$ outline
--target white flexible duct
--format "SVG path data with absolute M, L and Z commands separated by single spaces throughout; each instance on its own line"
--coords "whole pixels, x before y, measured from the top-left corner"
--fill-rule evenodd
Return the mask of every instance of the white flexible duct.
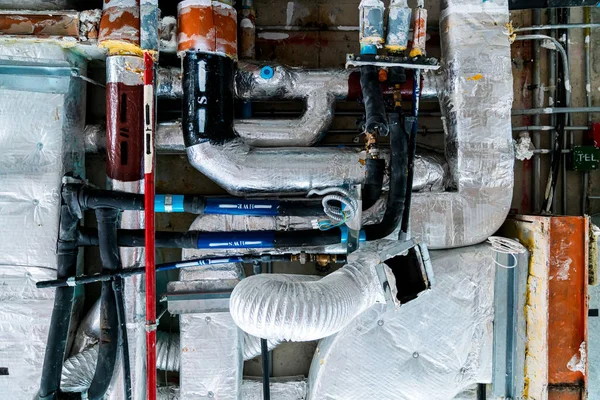
M 384 240 L 370 243 L 348 257 L 348 263 L 341 269 L 317 281 L 305 281 L 296 275 L 270 274 L 255 275 L 242 280 L 231 293 L 230 310 L 233 320 L 243 331 L 261 338 L 283 341 L 307 341 L 320 339 L 338 332 L 359 314 L 377 302 L 385 302 L 384 293 L 375 268 L 382 260 L 381 254 L 393 253 L 393 248 L 399 244 L 395 241 Z

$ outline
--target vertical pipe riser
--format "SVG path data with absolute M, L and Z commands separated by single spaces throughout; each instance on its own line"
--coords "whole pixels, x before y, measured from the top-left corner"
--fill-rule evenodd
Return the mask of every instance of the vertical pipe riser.
M 382 1 L 378 0 L 362 0 L 359 6 L 360 17 L 359 24 L 359 34 L 361 50 L 361 54 L 375 54 L 378 47 L 380 47 L 384 42 L 384 5 Z
M 409 37 L 412 14 L 411 9 L 404 5 L 398 4 L 391 4 L 389 9 L 388 26 L 385 48 L 391 53 L 403 51 L 407 49 Z
M 209 3 L 204 0 L 186 0 L 178 4 L 178 50 L 181 54 L 187 51 L 199 51 L 207 53 L 215 53 L 227 56 L 233 59 L 237 59 L 237 13 L 231 5 L 215 1 Z
M 412 44 L 412 48 L 410 52 L 410 57 L 414 57 L 421 56 L 425 55 L 426 51 L 426 40 L 427 18 L 427 10 L 423 8 L 417 8 L 414 14 L 413 40 Z
M 214 143 L 223 143 L 234 138 L 235 134 L 233 129 L 234 109 L 234 93 L 233 85 L 234 63 L 231 58 L 220 55 L 187 51 L 183 59 L 183 108 L 182 123 L 184 134 L 184 140 L 186 148 L 207 141 Z
M 140 7 L 137 0 L 104 0 L 103 11 L 99 28 L 98 41 L 100 46 L 108 49 L 109 54 L 140 54 Z
M 143 61 L 140 57 L 126 56 L 113 56 L 107 58 L 107 85 L 106 89 L 107 97 L 107 175 L 110 179 L 125 182 L 132 182 L 142 179 L 142 169 L 141 162 L 143 154 L 143 139 L 142 135 L 143 129 L 142 109 L 143 101 L 143 83 L 142 79 Z

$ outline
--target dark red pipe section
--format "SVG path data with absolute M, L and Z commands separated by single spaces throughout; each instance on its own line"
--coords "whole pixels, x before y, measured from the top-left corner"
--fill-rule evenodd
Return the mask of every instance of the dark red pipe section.
M 111 179 L 127 182 L 139 181 L 143 175 L 141 162 L 143 150 L 143 141 L 141 135 L 143 128 L 142 111 L 140 107 L 143 103 L 143 85 L 130 85 L 120 82 L 107 82 L 107 175 Z

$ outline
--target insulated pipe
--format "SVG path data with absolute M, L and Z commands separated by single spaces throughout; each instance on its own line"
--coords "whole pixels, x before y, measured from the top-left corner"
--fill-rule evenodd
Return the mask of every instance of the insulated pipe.
M 364 227 L 366 236 L 369 241 L 384 238 L 392 233 L 399 226 L 402 221 L 407 191 L 407 173 L 409 149 L 408 150 L 409 134 L 406 128 L 402 126 L 398 113 L 393 113 L 390 120 L 391 126 L 390 136 L 391 148 L 390 165 L 391 171 L 390 184 L 385 213 L 381 222 L 375 225 L 368 225 Z
M 136 55 L 141 56 L 142 52 L 140 48 L 140 11 L 139 0 L 103 0 L 103 10 L 99 28 L 98 41 L 100 47 L 107 49 L 110 55 Z
M 51 400 L 58 399 L 62 366 L 65 355 L 71 319 L 74 296 L 74 287 L 64 287 L 56 289 L 52 314 L 42 369 L 39 396 L 41 400 Z M 61 215 L 59 229 L 59 238 L 57 248 L 57 278 L 59 279 L 71 276 L 76 273 L 78 247 L 76 242 L 77 232 L 80 216 L 73 213 L 65 202 L 61 206 Z
M 142 117 L 143 101 L 143 77 L 144 65 L 142 57 L 130 56 L 109 56 L 107 60 L 107 122 L 107 188 L 114 190 L 142 194 L 144 185 L 142 163 L 144 142 L 143 138 L 144 122 Z M 145 375 L 145 285 L 143 276 L 135 276 L 125 281 L 124 290 L 124 302 L 129 342 L 132 386 L 132 397 L 137 400 L 146 399 Z M 134 249 L 120 249 L 123 268 L 129 268 L 144 265 L 144 251 L 141 247 Z M 139 229 L 144 227 L 143 213 L 135 211 L 124 211 L 121 217 L 121 229 Z M 115 387 L 110 398 L 120 398 L 125 388 Z
M 476 0 L 443 0 L 440 22 L 442 53 L 442 57 L 445 61 L 443 72 L 444 89 L 441 93 L 440 103 L 444 117 L 446 153 L 456 191 L 432 194 L 416 193 L 412 199 L 410 224 L 412 236 L 424 242 L 432 249 L 462 247 L 481 242 L 494 233 L 504 222 L 512 201 L 514 157 L 510 117 L 513 96 L 510 45 L 504 28 L 509 19 L 508 0 L 498 0 L 483 2 Z
M 93 400 L 103 399 L 113 378 L 118 354 L 123 350 L 118 346 L 121 341 L 119 333 L 124 324 L 120 327 L 116 292 L 113 289 L 113 281 L 102 282 L 100 324 L 100 336 L 97 362 L 94 375 L 88 391 L 89 398 Z M 113 272 L 121 268 L 116 239 L 119 211 L 115 209 L 96 209 L 96 215 L 98 222 L 98 234 L 100 253 L 104 272 Z M 130 398 L 126 393 L 125 398 Z
M 235 96 L 244 100 L 300 99 L 305 101 L 306 108 L 300 119 L 284 119 L 276 120 L 254 119 L 235 120 L 234 129 L 238 136 L 251 146 L 267 146 L 272 147 L 295 146 L 310 146 L 318 142 L 333 120 L 335 101 L 348 98 L 350 87 L 350 71 L 342 70 L 304 70 L 289 68 L 275 64 L 262 64 L 246 62 L 240 64 L 235 76 Z M 264 71 L 269 71 L 267 76 Z
M 290 148 L 279 149 L 251 148 L 240 139 L 236 139 L 233 129 L 233 62 L 230 58 L 214 54 L 196 53 L 187 51 L 183 60 L 184 111 L 183 116 L 184 141 L 187 148 L 188 159 L 194 167 L 233 195 L 264 193 L 305 193 L 314 188 L 333 187 L 363 182 L 365 175 L 365 168 L 362 162 L 360 153 L 353 150 L 324 148 L 298 149 Z
M 230 303 L 230 313 L 235 323 L 245 332 L 254 336 L 271 340 L 288 341 L 304 341 L 317 340 L 331 335 L 341 330 L 354 318 L 375 303 L 385 301 L 384 293 L 375 268 L 381 262 L 380 247 L 386 245 L 381 243 L 371 243 L 348 256 L 348 262 L 344 267 L 317 281 L 305 281 L 294 275 L 276 274 L 263 274 L 251 276 L 238 283 L 231 294 Z
M 356 101 L 361 95 L 360 74 L 357 70 L 333 69 L 308 69 L 289 67 L 275 63 L 260 63 L 246 60 L 239 62 L 235 74 L 235 92 L 236 98 L 247 100 L 304 99 L 308 97 L 322 95 L 326 93 L 338 100 Z M 183 90 L 181 86 L 182 73 L 180 68 L 162 67 L 157 70 L 157 97 L 176 99 L 183 97 Z M 438 95 L 437 88 L 441 85 L 440 76 L 433 73 L 428 73 L 423 76 L 421 87 L 421 100 L 430 101 L 437 100 Z M 411 100 L 414 85 L 411 79 L 407 79 L 400 89 L 403 100 Z M 396 90 L 396 86 L 384 82 L 380 84 L 384 95 L 393 95 Z M 267 80 L 262 73 L 265 68 L 273 72 Z M 237 133 L 243 135 L 243 131 Z

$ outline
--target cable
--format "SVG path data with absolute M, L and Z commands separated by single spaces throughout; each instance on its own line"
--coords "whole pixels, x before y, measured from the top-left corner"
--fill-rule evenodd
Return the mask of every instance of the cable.
M 526 248 L 522 244 L 515 240 L 497 236 L 490 236 L 487 241 L 487 242 L 491 244 L 492 252 L 511 255 L 514 261 L 513 265 L 506 265 L 499 263 L 496 259 L 495 254 L 493 254 L 492 259 L 495 264 L 503 268 L 511 269 L 517 266 L 517 258 L 516 254 L 521 254 L 526 252 Z
M 329 221 L 325 219 L 317 221 L 313 221 L 313 227 L 323 231 L 338 227 L 353 219 L 357 215 L 359 204 L 357 200 L 346 190 L 342 188 L 333 187 L 319 190 L 315 188 L 308 193 L 308 196 L 315 195 L 325 195 L 322 200 L 322 203 L 325 214 L 329 217 Z M 331 204 L 333 202 L 338 202 L 343 206 L 341 207 Z

